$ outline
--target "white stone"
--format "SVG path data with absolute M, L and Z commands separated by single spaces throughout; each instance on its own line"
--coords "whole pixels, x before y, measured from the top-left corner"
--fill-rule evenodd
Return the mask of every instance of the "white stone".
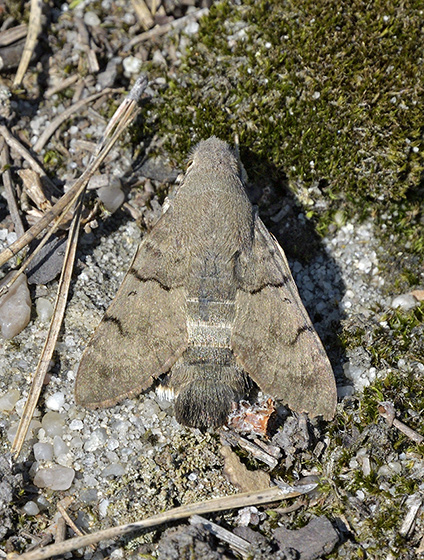
M 58 436 L 54 436 L 53 445 L 54 454 L 56 458 L 57 458 L 62 455 L 68 453 L 69 449 L 67 444 L 62 440 L 62 438 Z
M 22 508 L 25 514 L 33 516 L 37 515 L 40 511 L 38 506 L 35 502 L 31 501 L 28 501 Z
M 396 309 L 400 308 L 405 311 L 410 310 L 414 308 L 418 305 L 418 302 L 414 296 L 410 294 L 403 294 L 394 298 L 391 303 L 391 308 Z
M 99 504 L 98 511 L 99 509 L 99 514 L 101 517 L 105 517 L 107 514 L 107 510 L 110 502 L 106 499 L 103 499 Z
M 75 476 L 75 471 L 71 468 L 58 465 L 55 465 L 49 468 L 41 468 L 36 474 L 34 478 L 34 484 L 40 488 L 48 488 L 52 490 L 65 490 L 69 489 Z
M 188 23 L 184 30 L 184 32 L 188 35 L 193 35 L 197 33 L 199 29 L 199 23 L 196 21 L 192 21 Z
M 109 186 L 107 187 L 103 187 L 97 190 L 97 194 L 107 210 L 111 213 L 113 213 L 120 208 L 123 203 L 125 199 L 125 195 L 121 188 L 117 186 Z
M 36 300 L 36 311 L 39 318 L 41 322 L 46 323 L 50 320 L 53 314 L 54 307 L 52 303 L 46 298 L 41 297 Z
M 84 451 L 91 452 L 101 447 L 106 443 L 107 437 L 106 430 L 103 428 L 98 428 L 92 433 L 84 445 Z
M 9 245 L 13 243 L 17 240 L 17 236 L 16 232 L 9 232 L 6 237 L 6 241 L 7 245 Z
M 0 297 L 0 323 L 1 333 L 4 338 L 10 339 L 17 335 L 26 327 L 30 320 L 31 308 L 31 304 L 30 293 L 28 288 L 26 276 L 24 274 L 20 274 L 17 279 L 7 293 Z M 6 278 L 10 278 L 10 273 Z
M 57 412 L 52 411 L 45 414 L 42 420 L 42 426 L 48 436 L 52 437 L 56 436 L 62 436 L 63 432 L 63 428 L 65 421 L 62 415 Z
M 65 403 L 65 397 L 64 393 L 60 392 L 53 393 L 55 394 L 49 396 L 46 400 L 46 407 L 54 411 L 58 411 L 62 408 L 64 403 Z
M 140 72 L 142 64 L 142 60 L 133 56 L 129 56 L 124 59 L 123 60 L 123 64 L 124 70 L 126 73 L 133 74 L 137 74 Z
M 74 431 L 78 431 L 83 429 L 84 425 L 82 421 L 78 419 L 73 419 L 75 420 L 72 420 L 69 426 L 69 429 Z
M 87 11 L 84 15 L 84 22 L 87 26 L 91 26 L 95 27 L 96 26 L 100 26 L 101 22 L 100 18 L 98 16 L 95 12 L 89 11 Z
M 47 443 L 35 443 L 33 447 L 34 452 L 34 456 L 37 462 L 38 461 L 51 461 L 53 458 L 53 447 L 51 444 Z
M 20 392 L 16 389 L 12 389 L 0 397 L 0 411 L 8 411 L 6 412 L 12 411 L 18 401 L 20 397 Z

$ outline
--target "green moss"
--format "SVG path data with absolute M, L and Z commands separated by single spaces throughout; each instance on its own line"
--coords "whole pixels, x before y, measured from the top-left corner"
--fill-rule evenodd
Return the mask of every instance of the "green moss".
M 239 132 L 242 150 L 253 152 L 257 158 L 264 158 L 286 173 L 292 186 L 321 182 L 328 198 L 337 200 L 342 192 L 347 199 L 398 200 L 419 183 L 423 171 L 422 148 L 421 82 L 424 72 L 415 54 L 421 35 L 421 18 L 417 2 L 407 2 L 400 13 L 387 1 L 369 4 L 361 0 L 350 2 L 326 2 L 325 8 L 319 3 L 310 1 L 260 2 L 249 0 L 238 8 L 228 2 L 212 6 L 209 18 L 202 20 L 198 41 L 189 47 L 183 74 L 169 82 L 169 89 L 164 94 L 164 110 L 161 115 L 162 123 L 173 136 L 170 143 L 176 152 L 185 154 L 194 139 L 216 134 L 231 141 L 234 133 Z

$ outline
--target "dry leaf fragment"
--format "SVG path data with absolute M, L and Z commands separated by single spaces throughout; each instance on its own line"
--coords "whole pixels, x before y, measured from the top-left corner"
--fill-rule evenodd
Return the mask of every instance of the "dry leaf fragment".
M 262 470 L 249 471 L 241 462 L 237 455 L 233 452 L 229 446 L 222 446 L 219 450 L 225 461 L 223 471 L 225 475 L 231 483 L 243 492 L 253 491 L 254 490 L 261 487 L 270 487 L 270 476 Z

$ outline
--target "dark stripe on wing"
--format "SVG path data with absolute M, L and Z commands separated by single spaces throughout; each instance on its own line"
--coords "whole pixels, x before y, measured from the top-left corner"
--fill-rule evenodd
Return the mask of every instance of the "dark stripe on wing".
M 146 278 L 141 275 L 138 270 L 133 267 L 129 269 L 128 274 L 132 275 L 134 278 L 141 282 L 153 281 L 157 283 L 160 287 L 166 291 L 170 291 L 172 289 L 171 288 L 163 284 L 156 278 Z

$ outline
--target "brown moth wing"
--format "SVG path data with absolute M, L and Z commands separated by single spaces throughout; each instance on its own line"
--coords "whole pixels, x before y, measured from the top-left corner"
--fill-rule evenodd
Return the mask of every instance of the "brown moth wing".
M 185 304 L 185 289 L 181 286 L 182 258 L 175 244 L 175 232 L 173 228 L 172 211 L 168 210 L 148 235 L 142 241 L 132 264 L 123 282 L 83 355 L 76 378 L 75 395 L 77 404 L 90 408 L 112 406 L 123 399 L 137 394 L 149 387 L 155 377 L 169 370 L 188 346 Z M 169 280 L 170 273 L 173 279 L 171 284 Z
M 231 342 L 231 346 L 239 363 L 263 391 L 281 400 L 293 410 L 299 412 L 307 412 L 311 416 L 321 415 L 328 420 L 333 418 L 337 401 L 335 379 L 328 357 L 304 307 L 293 279 L 284 253 L 276 240 L 268 231 L 260 219 L 256 217 L 253 243 L 251 251 L 246 251 L 241 261 L 246 271 L 236 297 L 236 313 Z

